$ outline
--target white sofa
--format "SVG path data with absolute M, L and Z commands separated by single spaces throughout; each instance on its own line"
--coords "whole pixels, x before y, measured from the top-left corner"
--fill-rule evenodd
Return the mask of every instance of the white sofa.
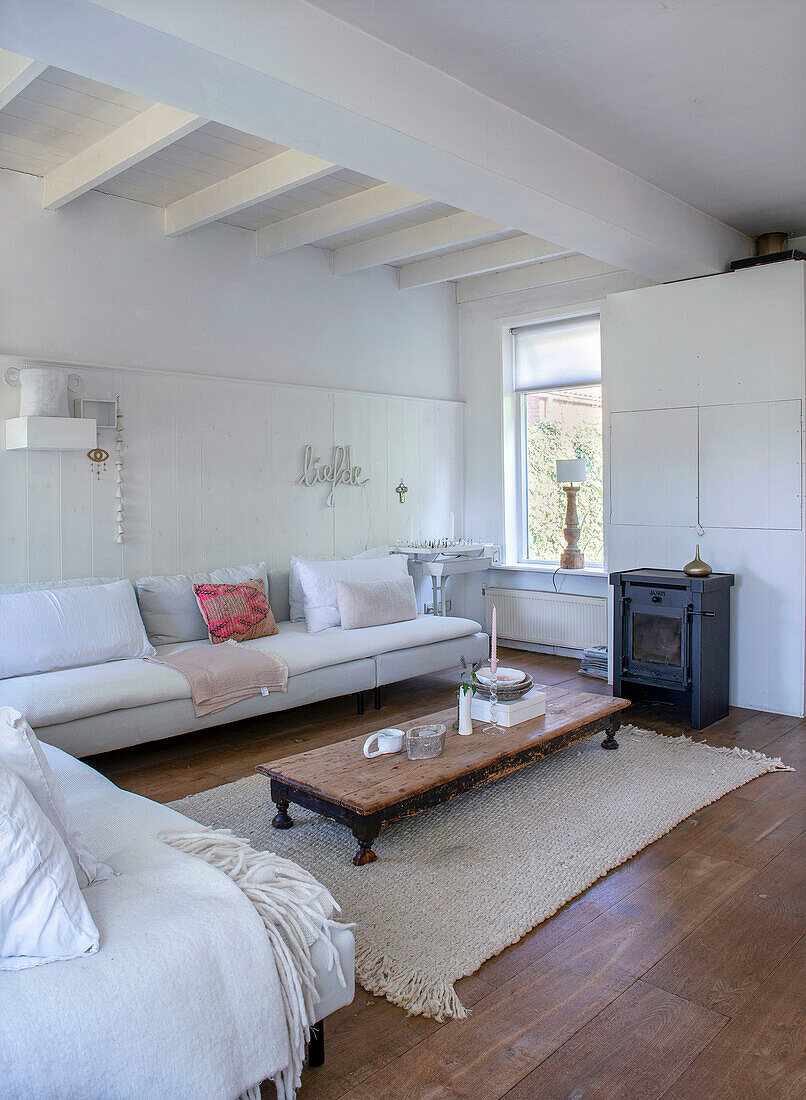
M 466 618 L 419 615 L 416 620 L 354 630 L 337 627 L 309 634 L 303 622 L 290 622 L 289 570 L 270 570 L 268 576 L 270 602 L 280 634 L 240 644 L 278 652 L 289 666 L 288 692 L 254 696 L 207 717 L 195 717 L 187 679 L 171 668 L 141 660 L 119 660 L 97 665 L 0 679 L 0 703 L 19 710 L 44 741 L 80 757 L 283 710 L 334 697 L 356 693 L 361 710 L 364 691 L 373 690 L 379 707 L 381 686 L 458 665 L 462 655 L 470 662 L 485 657 L 489 640 L 477 622 Z M 200 640 L 155 646 L 160 655 L 200 644 Z M 24 591 L 27 585 L 3 585 L 0 592 Z
M 137 795 L 122 791 L 85 764 L 50 746 L 42 745 L 76 821 L 96 855 L 119 872 L 117 877 L 88 886 L 84 893 L 102 939 L 97 954 L 0 974 L 0 1092 L 5 1100 L 162 1100 L 166 1097 L 203 1097 L 207 1100 L 234 1100 L 281 1070 L 289 1053 L 277 971 L 263 922 L 240 888 L 219 870 L 156 839 L 162 830 L 188 831 L 201 828 L 179 813 Z M 354 993 L 354 938 L 348 928 L 331 925 L 346 984 L 327 965 L 323 940 L 313 944 L 319 1020 L 352 1000 Z

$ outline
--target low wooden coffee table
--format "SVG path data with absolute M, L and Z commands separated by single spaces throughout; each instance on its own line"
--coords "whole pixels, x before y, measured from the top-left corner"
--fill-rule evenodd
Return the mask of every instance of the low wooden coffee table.
M 457 713 L 454 707 L 401 724 L 402 729 L 428 721 L 442 721 L 448 726 L 444 752 L 437 758 L 411 761 L 405 753 L 366 759 L 361 751 L 367 734 L 256 766 L 256 770 L 271 779 L 271 798 L 277 808 L 272 823 L 276 829 L 289 829 L 294 823 L 287 810 L 291 801 L 348 826 L 360 845 L 352 862 L 361 867 L 378 859 L 371 847 L 381 828 L 449 800 L 463 792 L 482 787 L 597 732 L 604 732 L 603 749 L 619 748 L 614 736 L 621 724 L 621 711 L 631 704 L 628 700 L 609 696 L 548 688 L 546 714 L 494 735 L 483 734 L 484 722 L 474 722 L 474 734 L 460 737 L 451 727 Z

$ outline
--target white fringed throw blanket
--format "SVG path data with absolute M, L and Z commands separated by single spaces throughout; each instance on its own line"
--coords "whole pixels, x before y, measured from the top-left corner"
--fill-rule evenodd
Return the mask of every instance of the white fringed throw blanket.
M 275 1079 L 278 1100 L 292 1100 L 299 1085 L 310 1026 L 316 1019 L 315 1010 L 319 997 L 314 984 L 314 968 L 311 961 L 311 944 L 320 938 L 325 942 L 329 957 L 329 970 L 335 967 L 340 981 L 345 984 L 338 953 L 332 942 L 330 916 L 341 910 L 328 890 L 297 864 L 266 851 L 257 852 L 244 840 L 237 838 L 229 829 L 163 833 L 158 834 L 164 842 L 184 852 L 198 857 L 227 874 L 251 902 L 262 919 L 271 943 L 278 971 L 291 1054 L 289 1063 Z M 260 1100 L 258 1084 L 242 1095 L 241 1100 Z
M 190 687 L 195 714 L 199 717 L 217 712 L 262 692 L 287 691 L 288 668 L 286 661 L 278 653 L 242 646 L 233 640 L 219 644 L 194 646 L 166 656 L 145 658 L 150 661 L 174 669 L 185 677 Z

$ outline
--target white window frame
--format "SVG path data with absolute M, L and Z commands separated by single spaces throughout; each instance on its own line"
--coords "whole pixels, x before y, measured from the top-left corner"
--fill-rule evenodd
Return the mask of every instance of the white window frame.
M 543 388 L 521 390 L 515 389 L 515 338 L 512 330 L 516 328 L 592 315 L 598 316 L 601 331 L 603 319 L 604 301 L 597 300 L 568 307 L 547 310 L 531 315 L 502 319 L 503 415 L 504 467 L 504 527 L 505 535 L 504 558 L 508 564 L 538 570 L 559 570 L 559 561 L 542 561 L 527 558 L 528 540 L 528 495 L 525 471 L 525 394 L 548 392 L 578 388 L 588 388 L 590 384 L 567 385 L 557 384 Z M 592 564 L 590 571 L 596 573 L 605 572 L 607 551 L 605 546 L 604 553 L 605 562 Z M 604 429 L 603 425 L 603 457 L 604 463 Z

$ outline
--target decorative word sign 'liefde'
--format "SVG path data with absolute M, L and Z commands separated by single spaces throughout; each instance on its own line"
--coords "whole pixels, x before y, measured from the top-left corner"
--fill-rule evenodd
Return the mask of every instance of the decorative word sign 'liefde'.
M 352 466 L 350 446 L 337 446 L 333 448 L 330 463 L 323 464 L 321 458 L 313 456 L 313 447 L 309 444 L 304 449 L 302 473 L 297 483 L 310 487 L 319 483 L 330 484 L 331 488 L 326 501 L 327 506 L 333 507 L 336 488 L 341 485 L 363 486 L 369 482 L 369 478 L 361 478 L 362 469 L 361 465 Z

